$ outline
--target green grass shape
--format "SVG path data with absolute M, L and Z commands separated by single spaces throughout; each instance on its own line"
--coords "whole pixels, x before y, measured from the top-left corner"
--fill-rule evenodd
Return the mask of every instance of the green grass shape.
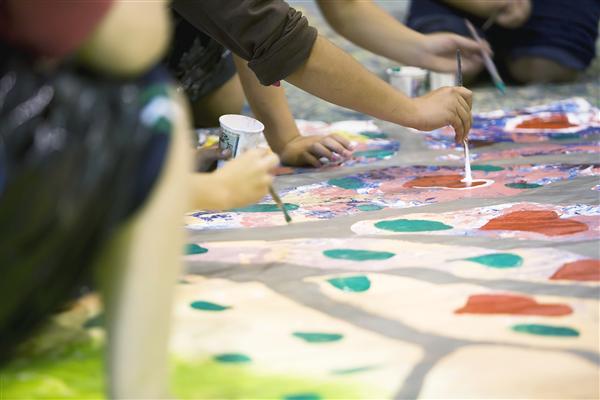
M 303 340 L 309 343 L 322 343 L 335 342 L 339 341 L 343 338 L 343 334 L 333 333 L 311 332 L 294 332 L 292 335 Z
M 504 170 L 504 168 L 499 166 L 487 165 L 473 165 L 472 164 L 471 169 L 476 171 L 493 172 L 500 171 Z
M 361 188 L 366 184 L 358 178 L 352 177 L 347 177 L 345 178 L 338 178 L 332 179 L 328 181 L 329 184 L 335 186 L 345 189 L 357 189 Z
M 512 330 L 516 332 L 544 336 L 571 337 L 577 337 L 580 335 L 578 330 L 569 327 L 557 326 L 546 325 L 540 324 L 520 324 L 512 326 Z
M 505 184 L 506 187 L 518 189 L 531 189 L 541 187 L 542 185 L 534 183 L 518 182 L 516 183 L 511 183 Z
M 191 307 L 197 310 L 206 311 L 224 311 L 231 308 L 230 306 L 226 306 L 215 303 L 204 301 L 198 300 L 200 301 L 195 301 L 190 304 L 190 308 Z
M 232 209 L 231 211 L 244 213 L 247 212 L 281 212 L 281 209 L 275 204 L 255 204 L 250 206 Z M 298 210 L 299 206 L 298 205 L 290 203 L 284 203 L 284 208 L 288 211 Z
M 187 244 L 185 247 L 185 254 L 188 255 L 203 254 L 208 252 L 208 249 L 207 249 L 196 244 Z

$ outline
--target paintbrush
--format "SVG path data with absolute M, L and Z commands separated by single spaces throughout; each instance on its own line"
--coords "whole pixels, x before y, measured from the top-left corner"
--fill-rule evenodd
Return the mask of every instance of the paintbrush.
M 481 52 L 484 62 L 485 66 L 493 80 L 496 87 L 503 95 L 506 91 L 506 86 L 500 76 L 496 67 L 491 58 L 483 49 L 481 46 Z M 464 19 L 466 25 L 474 39 L 482 46 L 483 45 L 482 40 L 475 29 L 471 23 L 468 19 Z
M 470 158 L 468 144 L 468 140 L 466 138 L 463 143 L 464 150 L 465 170 L 465 177 L 462 181 L 470 185 L 472 181 L 472 176 L 470 162 Z M 461 53 L 459 48 L 456 52 L 457 65 L 456 86 L 463 86 L 462 66 Z M 467 138 L 468 138 L 468 131 L 467 133 Z
M 496 19 L 500 14 L 502 10 L 502 8 L 499 8 L 494 11 L 494 12 L 485 22 L 482 26 L 481 28 L 484 32 L 488 30 L 494 23 Z
M 276 191 L 274 190 L 272 186 L 269 186 L 269 192 L 272 198 L 280 209 L 281 209 L 284 215 L 285 221 L 289 224 L 292 220 L 280 198 Z

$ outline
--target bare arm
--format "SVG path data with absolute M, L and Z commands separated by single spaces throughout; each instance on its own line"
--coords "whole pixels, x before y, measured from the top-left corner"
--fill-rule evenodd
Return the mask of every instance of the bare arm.
M 448 72 L 455 72 L 456 68 L 455 55 L 456 49 L 460 48 L 463 52 L 464 72 L 478 71 L 482 64 L 480 57 L 481 46 L 473 40 L 451 33 L 439 33 L 424 35 L 405 26 L 371 0 L 356 0 L 332 1 L 318 0 L 319 5 L 326 19 L 338 33 L 354 43 L 372 52 L 403 64 L 416 66 L 437 71 Z M 490 52 L 489 48 L 483 50 Z

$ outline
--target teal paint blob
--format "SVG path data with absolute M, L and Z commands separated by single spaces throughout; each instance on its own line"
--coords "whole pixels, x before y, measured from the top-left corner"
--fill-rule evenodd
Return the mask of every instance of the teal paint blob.
M 560 326 L 556 326 L 537 324 L 520 324 L 512 326 L 512 330 L 516 332 L 544 336 L 572 337 L 577 337 L 581 334 L 577 330 L 572 328 Z
M 497 253 L 474 257 L 468 258 L 464 260 L 470 261 L 484 265 L 493 268 L 503 269 L 506 268 L 513 268 L 521 266 L 523 262 L 523 258 L 515 254 L 507 253 Z
M 392 156 L 396 154 L 396 151 L 387 149 L 380 149 L 378 150 L 369 150 L 354 152 L 352 156 L 359 157 L 372 158 L 382 160 L 380 159 L 385 159 Z
M 335 186 L 345 189 L 358 189 L 364 187 L 365 183 L 358 178 L 352 177 L 346 177 L 344 178 L 335 178 L 328 181 L 329 184 Z
M 384 207 L 374 204 L 365 204 L 363 205 L 359 205 L 357 208 L 361 211 L 367 211 L 365 212 L 371 211 L 375 211 L 383 209 Z
M 308 332 L 294 332 L 292 335 L 303 340 L 309 343 L 320 343 L 335 342 L 340 340 L 344 337 L 342 334 L 330 333 Z
M 581 138 L 579 133 L 550 133 L 549 136 L 551 139 L 558 140 L 568 140 L 579 139 Z
M 533 183 L 519 182 L 517 183 L 509 183 L 505 185 L 506 187 L 518 189 L 531 189 L 540 187 L 543 185 Z
M 315 393 L 310 393 L 306 392 L 308 393 L 300 393 L 285 395 L 282 400 L 322 400 L 321 396 Z
M 487 165 L 472 165 L 471 168 L 472 170 L 477 171 L 493 172 L 500 171 L 504 170 L 504 168 L 499 166 Z
M 240 212 L 244 213 L 245 212 L 281 212 L 281 209 L 275 204 L 256 204 L 250 206 L 232 209 L 231 211 Z M 297 210 L 299 207 L 298 205 L 289 203 L 284 203 L 285 209 L 289 211 Z
M 364 132 L 360 132 L 360 135 L 372 139 L 384 139 L 388 137 L 388 134 L 383 132 L 372 132 L 366 131 Z
M 225 363 L 248 363 L 252 361 L 250 357 L 246 355 L 239 353 L 225 353 L 214 356 L 214 360 L 218 362 Z
M 222 311 L 232 308 L 229 306 L 225 306 L 215 303 L 203 301 L 194 301 L 189 305 L 193 308 L 197 310 L 208 311 Z
M 348 375 L 363 372 L 372 370 L 378 367 L 374 366 L 361 366 L 363 367 L 359 367 L 351 368 L 334 370 L 333 369 L 332 374 L 337 375 Z
M 453 227 L 437 221 L 423 220 L 398 219 L 396 220 L 380 221 L 374 224 L 376 228 L 395 232 L 413 232 L 436 231 L 453 229 Z
M 356 276 L 333 278 L 327 280 L 333 286 L 340 290 L 347 292 L 362 292 L 366 291 L 370 289 L 371 283 L 367 276 L 361 275 Z
M 185 253 L 186 255 L 190 255 L 203 254 L 208 252 L 208 249 L 207 249 L 196 244 L 187 244 L 185 247 Z
M 396 253 L 377 251 L 362 250 L 348 249 L 332 249 L 323 251 L 324 255 L 330 258 L 337 259 L 357 261 L 384 260 L 394 257 Z

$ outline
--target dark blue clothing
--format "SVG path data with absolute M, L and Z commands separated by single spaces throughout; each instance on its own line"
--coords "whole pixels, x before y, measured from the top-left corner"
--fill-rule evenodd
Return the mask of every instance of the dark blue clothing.
M 507 60 L 526 56 L 546 58 L 572 69 L 583 70 L 588 67 L 595 56 L 600 16 L 600 0 L 532 0 L 532 13 L 530 19 L 522 26 L 516 29 L 506 29 L 494 24 L 485 34 L 480 31 L 481 35 L 490 42 L 500 69 Z M 407 23 L 409 27 L 424 33 L 441 32 L 439 31 L 451 32 L 471 37 L 462 18 L 468 18 L 477 28 L 484 24 L 485 20 L 453 8 L 438 0 L 413 0 L 411 4 L 409 16 Z

